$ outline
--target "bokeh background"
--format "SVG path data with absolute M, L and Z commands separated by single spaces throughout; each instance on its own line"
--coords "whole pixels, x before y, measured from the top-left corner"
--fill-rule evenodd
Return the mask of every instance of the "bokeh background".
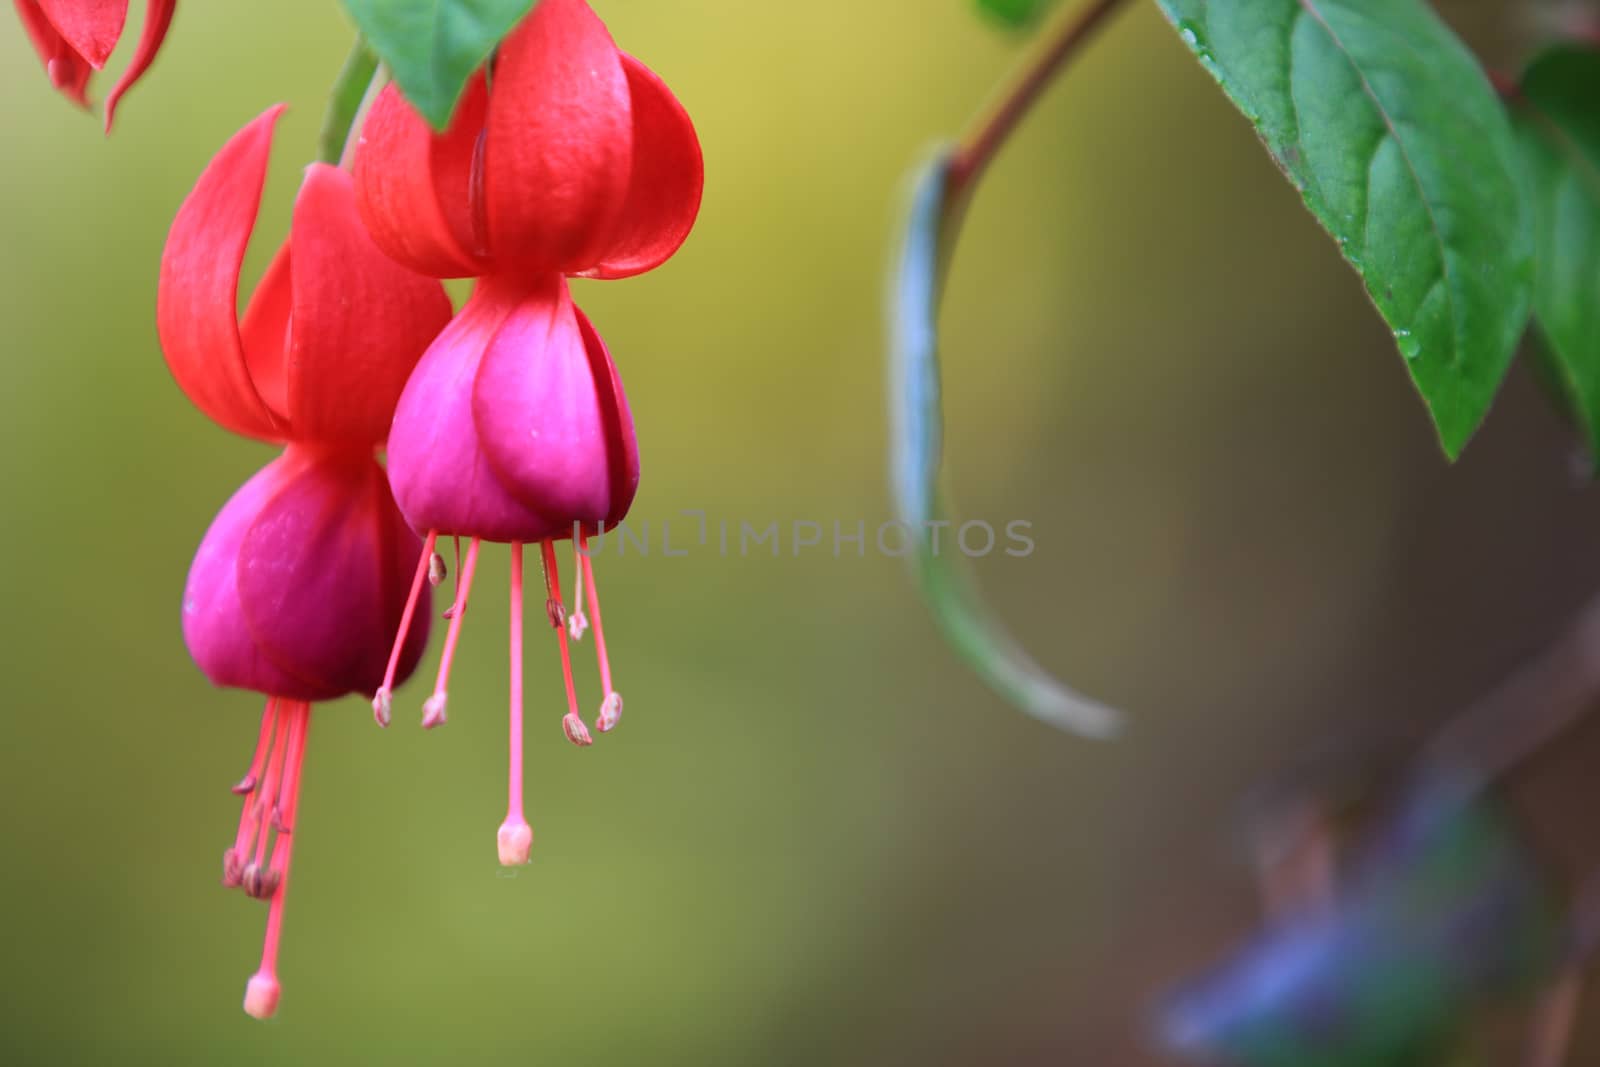
M 1327 239 L 1149 2 L 1132 3 L 1048 97 L 994 170 L 971 214 L 947 301 L 949 459 L 965 515 L 1032 522 L 1037 552 L 978 565 L 994 603 L 1047 665 L 1130 715 L 1115 744 L 1062 737 L 1006 709 L 949 656 L 893 559 L 849 554 L 602 556 L 607 621 L 627 717 L 588 752 L 564 742 L 554 641 L 530 626 L 532 865 L 508 878 L 494 865 L 505 750 L 505 553 L 486 551 L 453 685 L 450 726 L 427 735 L 415 727 L 423 685 L 399 693 L 394 728 L 380 733 L 358 699 L 319 712 L 309 752 L 277 1020 L 260 1025 L 238 1010 L 266 912 L 216 883 L 259 710 L 254 696 L 210 689 L 182 647 L 177 601 L 192 551 L 217 508 L 271 453 L 212 427 L 173 386 L 157 350 L 153 314 L 158 255 L 173 212 L 213 150 L 271 102 L 288 100 L 252 265 L 276 243 L 351 31 L 332 0 L 233 5 L 190 0 L 111 140 L 52 93 L 14 22 L 0 33 L 0 301 L 0 531 L 9 553 L 9 603 L 0 620 L 0 1059 L 10 1063 L 522 1062 L 576 1064 L 1156 1064 L 1145 1026 L 1153 996 L 1248 931 L 1256 911 L 1236 818 L 1247 790 L 1328 744 L 1403 749 L 1541 645 L 1600 582 L 1600 499 L 1572 475 L 1573 438 L 1520 367 L 1461 464 L 1445 465 L 1385 330 Z M 886 520 L 880 291 L 904 173 L 932 141 L 959 130 L 1020 47 L 957 0 L 752 4 L 723 0 L 595 0 L 620 42 L 663 74 L 694 115 L 708 156 L 705 206 L 695 237 L 668 267 L 627 283 L 583 283 L 578 294 L 617 355 L 637 418 L 646 473 L 634 517 L 692 534 L 691 508 L 735 524 Z M 1559 871 L 1582 865 L 1596 746 L 1577 738 L 1518 790 Z M 1521 7 L 1486 2 L 1445 5 L 1477 44 L 1508 62 L 1525 36 Z

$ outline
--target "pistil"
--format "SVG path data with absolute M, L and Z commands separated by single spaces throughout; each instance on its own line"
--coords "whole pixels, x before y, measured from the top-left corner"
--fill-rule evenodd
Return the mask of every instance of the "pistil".
M 290 867 L 302 769 L 310 717 L 310 706 L 307 702 L 280 700 L 274 756 L 268 765 L 268 783 L 277 777 L 271 828 L 264 822 L 260 827 L 260 843 L 264 845 L 269 829 L 275 829 L 269 871 L 261 878 L 264 891 L 271 896 L 260 965 L 247 984 L 244 1000 L 244 1011 L 259 1019 L 269 1018 L 276 1012 L 281 990 L 276 971 Z
M 506 867 L 528 863 L 533 834 L 525 819 L 523 792 L 523 599 L 523 545 L 519 542 L 511 542 L 510 611 L 510 674 L 508 806 L 505 819 L 498 831 L 497 840 L 500 863 Z

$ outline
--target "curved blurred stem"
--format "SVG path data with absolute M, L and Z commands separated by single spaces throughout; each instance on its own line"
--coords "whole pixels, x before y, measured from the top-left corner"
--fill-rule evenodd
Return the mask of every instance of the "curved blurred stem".
M 1056 75 L 1092 34 L 1121 4 L 1123 0 L 1088 0 L 1083 4 L 1064 13 L 1050 28 L 1043 32 L 1036 47 L 961 139 L 951 160 L 948 177 L 948 205 L 956 211 L 984 170 Z
M 322 162 L 338 166 L 343 158 L 351 130 L 365 98 L 378 72 L 378 58 L 368 45 L 363 35 L 358 34 L 332 88 L 320 133 L 318 159 Z

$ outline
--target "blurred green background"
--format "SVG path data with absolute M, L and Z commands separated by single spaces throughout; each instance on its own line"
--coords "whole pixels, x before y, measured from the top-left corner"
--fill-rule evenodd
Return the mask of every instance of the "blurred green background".
M 253 265 L 277 242 L 350 32 L 332 0 L 240 5 L 187 0 L 156 68 L 125 103 L 111 141 L 52 92 L 16 24 L 0 35 L 0 228 L 5 358 L 0 363 L 0 529 L 12 555 L 11 607 L 0 618 L 5 743 L 0 748 L 0 1059 L 10 1062 L 757 1064 L 1160 1063 L 1144 1039 L 1151 997 L 1248 930 L 1255 908 L 1233 821 L 1246 788 L 1328 742 L 1403 746 L 1536 648 L 1600 579 L 1600 502 L 1569 474 L 1573 440 L 1521 368 L 1461 465 L 1446 468 L 1385 331 L 1329 242 L 1150 4 L 1132 4 L 1048 97 L 995 168 L 970 216 L 946 305 L 950 462 L 966 516 L 1032 522 L 1036 553 L 979 564 L 995 604 L 1045 663 L 1130 715 L 1124 738 L 1102 745 L 1052 733 L 1001 706 L 938 643 L 895 559 L 850 555 L 601 557 L 608 634 L 627 710 L 622 729 L 582 752 L 564 742 L 554 641 L 530 627 L 532 866 L 506 878 L 494 863 L 504 799 L 506 553 L 486 551 L 443 731 L 414 728 L 425 685 L 403 689 L 386 733 L 357 699 L 320 712 L 310 741 L 277 1020 L 260 1025 L 239 1011 L 266 911 L 216 883 L 260 709 L 255 696 L 211 690 L 184 652 L 177 603 L 190 557 L 214 511 L 271 452 L 216 429 L 173 387 L 156 346 L 153 311 L 159 250 L 174 210 L 216 147 L 271 102 L 287 100 Z M 693 532 L 686 508 L 732 523 L 885 521 L 880 291 L 904 173 L 932 140 L 958 131 L 1018 50 L 959 0 L 821 0 L 805 4 L 595 0 L 619 41 L 666 77 L 697 120 L 709 178 L 698 231 L 669 266 L 628 283 L 580 283 L 578 297 L 613 347 L 638 421 L 645 474 L 634 518 Z M 1584 802 L 1579 746 L 1568 746 L 1524 800 L 1548 816 Z M 1507 4 L 1450 6 L 1479 44 L 1515 55 Z M 1557 863 L 1579 865 L 1583 834 L 1548 842 Z M 599 698 L 584 644 L 585 711 Z

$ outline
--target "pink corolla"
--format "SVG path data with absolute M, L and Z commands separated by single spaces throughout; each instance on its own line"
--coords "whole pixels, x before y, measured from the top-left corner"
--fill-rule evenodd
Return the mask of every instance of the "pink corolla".
M 259 692 L 267 698 L 250 770 L 233 789 L 245 798 L 235 839 L 223 855 L 223 882 L 270 903 L 261 965 L 246 987 L 245 1010 L 259 1018 L 272 1015 L 280 998 L 276 965 L 312 703 L 377 690 L 387 672 L 403 678 L 414 669 L 426 642 L 426 625 L 414 627 L 391 665 L 386 637 L 400 624 L 418 540 L 396 507 L 377 457 L 406 377 L 452 311 L 440 284 L 393 263 L 372 241 L 359 219 L 350 175 L 327 165 L 310 166 L 295 202 L 289 238 L 277 252 L 240 320 L 236 304 L 241 264 L 259 207 L 278 109 L 274 107 L 236 134 L 208 165 L 174 220 L 162 259 L 158 306 L 159 333 L 167 362 L 181 389 L 213 420 L 235 433 L 287 445 L 283 453 L 248 481 L 216 516 L 192 563 L 181 607 L 185 640 L 194 659 L 213 684 Z
M 424 706 L 424 727 L 445 722 L 448 674 L 464 617 L 481 540 L 511 545 L 510 765 L 507 814 L 497 836 L 501 863 L 526 863 L 533 835 L 524 816 L 522 788 L 522 548 L 539 544 L 545 579 L 547 616 L 557 633 L 567 693 L 563 731 L 578 746 L 593 742 L 578 707 L 567 636 L 582 637 L 592 615 L 603 697 L 596 725 L 602 733 L 616 726 L 623 701 L 613 686 L 587 539 L 625 516 L 638 484 L 639 464 L 632 420 L 615 365 L 596 331 L 572 300 L 566 277 L 621 278 L 648 271 L 668 259 L 686 239 L 699 209 L 704 173 L 698 140 L 686 111 L 657 76 L 619 48 L 584 0 L 542 0 L 501 45 L 490 71 L 471 80 L 449 130 L 436 135 L 392 86 L 377 97 L 353 161 L 362 215 L 380 247 L 413 269 L 436 276 L 480 278 L 470 301 L 424 355 L 401 396 L 389 438 L 389 473 L 401 511 L 427 541 L 411 587 L 417 596 L 441 535 L 469 538 L 434 692 Z M 564 607 L 554 544 L 568 537 L 576 542 L 576 586 L 570 616 Z M 381 724 L 390 721 L 391 683 L 387 679 L 373 706 Z
M 122 36 L 129 5 L 128 0 L 15 0 L 16 10 L 53 86 L 80 107 L 88 108 L 87 86 L 93 72 L 103 68 Z M 109 134 L 120 98 L 148 71 L 164 41 L 175 11 L 177 0 L 148 0 L 143 27 L 133 58 L 105 100 L 104 127 Z

